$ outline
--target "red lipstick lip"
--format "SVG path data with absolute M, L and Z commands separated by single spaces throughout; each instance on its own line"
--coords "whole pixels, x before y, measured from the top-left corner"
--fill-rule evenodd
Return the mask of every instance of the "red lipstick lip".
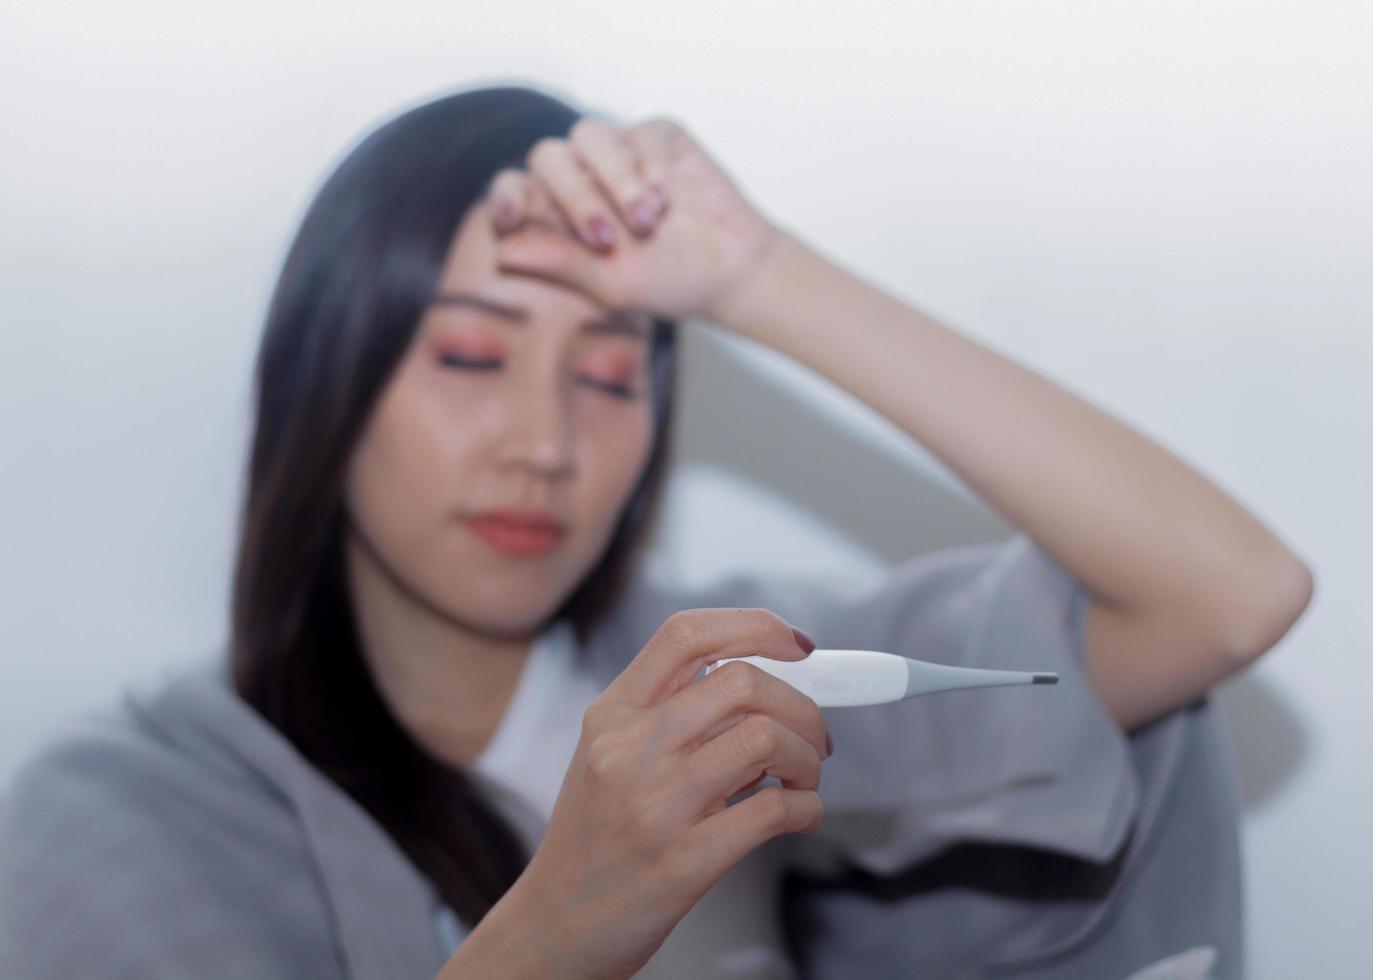
M 529 519 L 529 512 L 519 512 L 520 520 L 508 520 L 510 512 L 494 512 L 488 511 L 465 518 L 463 523 L 469 531 L 497 550 L 512 555 L 530 557 L 544 555 L 560 545 L 565 534 L 561 525 L 542 516 L 537 521 Z
M 486 521 L 495 522 L 526 530 L 542 531 L 560 535 L 565 532 L 565 525 L 550 513 L 538 511 L 505 508 L 482 511 L 467 515 L 463 520 L 470 521 Z

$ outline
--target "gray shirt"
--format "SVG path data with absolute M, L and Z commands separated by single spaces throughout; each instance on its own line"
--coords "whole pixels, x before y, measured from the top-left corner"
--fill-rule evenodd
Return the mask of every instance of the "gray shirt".
M 824 822 L 814 834 L 776 837 L 757 851 L 757 875 L 768 875 L 776 930 L 788 937 L 803 976 L 1123 978 L 1163 961 L 1214 962 L 1215 978 L 1241 978 L 1238 807 L 1227 749 L 1208 700 L 1180 709 L 1126 736 L 1088 687 L 1081 646 L 1086 589 L 1022 533 L 1006 542 L 949 549 L 917 556 L 874 579 L 739 574 L 690 588 L 648 571 L 636 577 L 578 653 L 602 687 L 622 670 L 673 610 L 708 606 L 761 606 L 808 631 L 820 647 L 879 649 L 937 662 L 1060 672 L 1059 685 L 949 692 L 881 706 L 824 709 L 836 749 L 823 769 Z M 0 817 L 0 975 L 15 980 L 55 977 L 339 977 L 403 979 L 433 977 L 447 955 L 434 927 L 438 895 L 379 826 L 232 693 L 222 664 L 190 670 L 75 723 L 29 758 L 9 788 Z M 654 970 L 672 976 L 675 963 L 654 959 Z

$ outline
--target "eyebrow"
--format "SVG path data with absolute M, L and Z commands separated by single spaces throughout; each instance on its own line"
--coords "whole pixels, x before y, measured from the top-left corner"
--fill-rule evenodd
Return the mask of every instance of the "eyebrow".
M 530 316 L 526 309 L 501 303 L 475 294 L 466 293 L 442 292 L 433 297 L 432 304 L 442 306 L 459 306 L 477 309 L 495 315 L 510 325 L 522 327 L 528 324 Z M 580 326 L 584 332 L 594 334 L 623 335 L 638 339 L 647 339 L 647 330 L 629 311 L 610 311 L 605 314 L 583 320 Z

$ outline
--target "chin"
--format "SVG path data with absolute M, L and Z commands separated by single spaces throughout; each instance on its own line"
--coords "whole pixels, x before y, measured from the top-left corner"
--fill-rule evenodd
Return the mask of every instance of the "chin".
M 481 584 L 463 588 L 462 582 L 449 578 L 438 593 L 444 597 L 445 606 L 458 618 L 485 632 L 495 635 L 515 636 L 535 632 L 571 593 L 565 589 L 555 588 L 545 577 L 526 572 L 521 576 L 517 574 L 486 577 Z

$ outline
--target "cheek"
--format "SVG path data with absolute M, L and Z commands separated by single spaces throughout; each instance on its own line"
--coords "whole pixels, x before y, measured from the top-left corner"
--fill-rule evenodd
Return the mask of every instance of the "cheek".
M 431 532 L 435 522 L 442 522 L 455 503 L 451 493 L 473 433 L 467 427 L 452 424 L 452 405 L 446 405 L 402 372 L 378 402 L 351 461 L 348 482 L 349 504 L 356 519 L 379 539 L 399 541 Z
M 646 461 L 653 434 L 652 409 L 645 402 L 635 411 L 604 412 L 599 418 L 582 418 L 580 428 L 582 434 L 579 454 L 583 460 L 581 487 L 585 512 L 603 515 L 603 522 L 612 526 L 638 480 Z

